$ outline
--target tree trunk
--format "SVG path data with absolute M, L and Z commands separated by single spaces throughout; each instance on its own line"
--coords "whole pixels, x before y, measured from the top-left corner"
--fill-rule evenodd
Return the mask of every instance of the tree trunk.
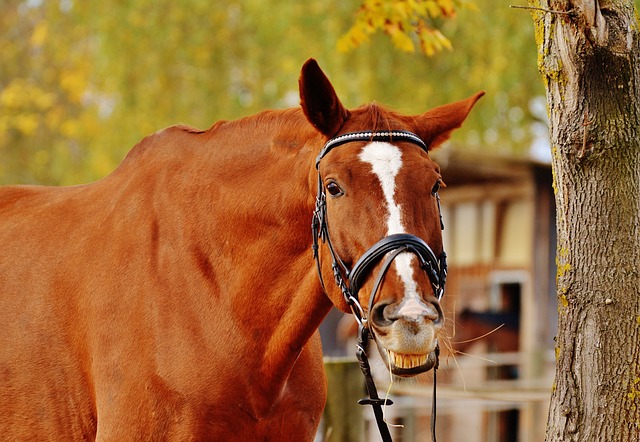
M 531 0 L 536 32 L 540 71 L 545 82 L 549 109 L 551 147 L 557 210 L 557 291 L 559 307 L 559 326 L 556 351 L 556 378 L 549 412 L 546 440 L 551 441 L 640 441 L 640 60 L 639 25 L 632 0 Z

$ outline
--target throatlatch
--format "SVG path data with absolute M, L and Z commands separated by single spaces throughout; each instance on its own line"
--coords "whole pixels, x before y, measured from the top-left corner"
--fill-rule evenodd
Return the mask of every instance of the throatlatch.
M 346 143 L 358 141 L 370 142 L 375 141 L 399 141 L 413 143 L 428 153 L 428 147 L 416 134 L 404 131 L 386 131 L 382 132 L 364 131 L 344 134 L 330 139 L 316 158 L 316 167 L 318 171 L 318 190 L 315 209 L 312 220 L 312 227 L 313 242 L 312 249 L 322 287 L 326 292 L 322 274 L 319 253 L 318 239 L 327 244 L 330 252 L 334 279 L 351 309 L 359 325 L 357 349 L 356 355 L 365 379 L 365 383 L 369 397 L 359 401 L 359 405 L 372 405 L 378 427 L 383 440 L 387 442 L 393 441 L 383 415 L 383 406 L 392 404 L 391 400 L 379 398 L 366 353 L 367 345 L 370 339 L 375 339 L 366 314 L 359 301 L 358 293 L 365 278 L 376 264 L 385 259 L 376 279 L 370 296 L 367 312 L 371 312 L 376 295 L 389 268 L 396 257 L 403 252 L 413 253 L 418 257 L 421 268 L 427 273 L 438 302 L 442 298 L 447 274 L 446 254 L 444 252 L 437 258 L 426 242 L 414 235 L 402 233 L 390 235 L 381 239 L 363 254 L 352 269 L 347 268 L 334 249 L 328 229 L 326 207 L 326 196 L 319 168 L 320 161 L 332 149 Z M 431 428 L 432 438 L 435 442 L 435 409 L 436 371 L 438 367 L 439 346 L 436 346 L 435 353 L 433 401 L 431 420 Z M 434 190 L 438 206 L 441 228 L 444 229 L 439 196 Z

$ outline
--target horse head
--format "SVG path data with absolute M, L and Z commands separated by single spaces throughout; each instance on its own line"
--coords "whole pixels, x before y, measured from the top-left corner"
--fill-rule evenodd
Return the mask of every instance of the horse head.
M 448 139 L 452 131 L 460 126 L 483 91 L 465 100 L 434 108 L 420 115 L 405 116 L 373 104 L 350 110 L 343 106 L 330 82 L 313 59 L 303 66 L 299 83 L 302 108 L 307 119 L 325 137 L 326 143 L 318 154 L 312 175 L 317 181 L 318 190 L 314 222 L 314 242 L 321 275 L 333 274 L 336 284 L 325 284 L 325 291 L 335 306 L 346 312 L 353 312 L 363 327 L 374 337 L 382 357 L 394 375 L 411 376 L 431 369 L 436 362 L 437 339 L 444 322 L 440 301 L 446 276 L 446 257 L 443 248 L 438 190 L 443 183 L 438 166 L 428 154 Z

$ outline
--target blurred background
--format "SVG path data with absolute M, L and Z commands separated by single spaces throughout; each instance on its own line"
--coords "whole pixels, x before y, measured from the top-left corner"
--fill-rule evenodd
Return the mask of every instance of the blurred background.
M 386 35 L 378 33 L 349 53 L 338 50 L 339 40 L 352 27 L 360 0 L 321 1 L 251 0 L 216 2 L 201 0 L 3 0 L 0 6 L 0 184 L 72 185 L 96 180 L 111 172 L 134 144 L 148 134 L 178 122 L 206 129 L 220 119 L 236 119 L 264 109 L 298 106 L 298 73 L 306 58 L 316 58 L 348 108 L 375 100 L 403 113 L 420 113 L 432 107 L 464 98 L 483 88 L 487 93 L 452 140 L 435 154 L 448 187 L 441 192 L 445 225 L 445 242 L 450 264 L 444 306 L 448 319 L 438 386 L 438 441 L 542 441 L 552 380 L 557 308 L 555 292 L 555 218 L 544 87 L 537 71 L 537 51 L 531 12 L 510 8 L 508 2 L 489 0 L 465 1 L 455 17 L 434 21 L 453 46 L 430 55 L 400 50 Z M 349 409 L 348 386 L 358 385 L 354 394 L 361 395 L 362 379 L 358 371 L 353 378 L 354 321 L 334 311 L 321 326 L 333 397 L 317 440 L 344 441 L 379 440 L 369 410 Z M 409 381 L 394 380 L 391 390 L 396 405 L 389 409 L 389 420 L 405 427 L 393 429 L 396 441 L 429 441 L 431 374 Z M 376 369 L 381 392 L 391 383 L 383 366 Z M 346 422 L 336 422 L 335 416 L 349 417 Z
M 358 48 L 347 53 L 337 50 L 339 38 L 351 28 L 360 3 L 356 0 L 331 1 L 251 0 L 216 2 L 201 0 L 84 0 L 2 0 L 0 10 L 0 183 L 74 184 L 98 179 L 112 171 L 131 147 L 145 135 L 180 121 L 204 129 L 221 119 L 234 119 L 268 108 L 298 106 L 297 82 L 300 67 L 309 56 L 318 59 L 346 106 L 353 107 L 374 100 L 406 113 L 418 113 L 437 105 L 467 97 L 480 89 L 488 93 L 454 141 L 465 150 L 528 158 L 547 153 L 535 151 L 536 141 L 546 138 L 544 89 L 536 68 L 537 57 L 530 12 L 509 8 L 506 2 L 475 0 L 474 6 L 459 9 L 456 19 L 441 19 L 442 32 L 449 37 L 453 48 L 430 56 L 398 50 L 386 35 L 379 33 Z

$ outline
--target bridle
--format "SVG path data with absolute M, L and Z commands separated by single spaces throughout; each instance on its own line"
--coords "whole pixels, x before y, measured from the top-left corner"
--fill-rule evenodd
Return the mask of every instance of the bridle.
M 356 355 L 361 369 L 364 375 L 369 398 L 360 400 L 359 404 L 372 406 L 379 430 L 384 441 L 392 441 L 387 425 L 384 421 L 383 406 L 392 404 L 391 400 L 379 398 L 371 373 L 366 351 L 368 341 L 375 338 L 369 319 L 366 315 L 372 311 L 376 295 L 389 268 L 398 255 L 407 252 L 417 256 L 421 269 L 426 272 L 432 285 L 436 299 L 440 301 L 443 296 L 447 273 L 446 254 L 436 255 L 425 241 L 415 235 L 404 233 L 390 235 L 381 239 L 363 253 L 350 270 L 337 253 L 332 243 L 328 228 L 326 206 L 326 195 L 319 167 L 321 160 L 333 149 L 346 143 L 362 141 L 367 142 L 380 141 L 413 143 L 428 153 L 428 147 L 417 135 L 406 131 L 363 131 L 342 134 L 328 140 L 316 159 L 318 186 L 315 209 L 312 220 L 313 253 L 322 287 L 326 292 L 321 269 L 318 239 L 327 244 L 332 260 L 332 271 L 335 282 L 350 307 L 359 326 L 357 349 Z M 382 261 L 382 265 L 375 279 L 369 302 L 367 312 L 362 307 L 358 295 L 363 283 L 374 267 Z M 436 379 L 435 374 L 438 367 L 439 349 L 436 345 L 435 351 L 433 403 L 431 421 L 432 440 L 435 442 L 435 391 Z M 444 229 L 439 197 L 437 190 L 431 193 L 436 197 L 440 219 L 441 228 Z

